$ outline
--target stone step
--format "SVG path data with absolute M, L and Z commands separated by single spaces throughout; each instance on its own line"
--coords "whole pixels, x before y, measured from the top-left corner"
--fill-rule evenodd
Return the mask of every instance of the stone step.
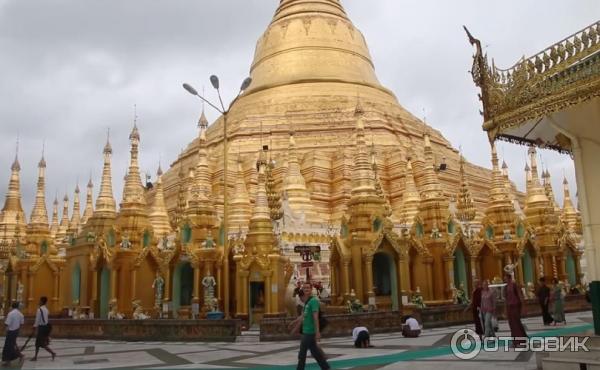
M 242 335 L 236 337 L 235 343 L 256 343 L 260 342 L 260 336 L 258 335 L 244 335 L 244 332 L 242 332 Z

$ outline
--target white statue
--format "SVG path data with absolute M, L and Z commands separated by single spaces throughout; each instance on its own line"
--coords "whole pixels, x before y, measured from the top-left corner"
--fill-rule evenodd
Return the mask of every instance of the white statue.
M 164 286 L 165 283 L 159 272 L 157 270 L 155 279 L 152 284 L 152 288 L 154 289 L 155 293 L 155 308 L 159 309 L 160 310 L 162 305 Z
M 453 282 L 452 284 L 451 282 L 450 287 L 451 293 L 451 297 L 453 301 L 453 304 L 458 304 L 458 292 Z
M 20 281 L 17 281 L 17 285 L 16 300 L 19 304 L 22 304 L 23 302 L 23 298 L 24 286 Z
M 210 312 L 214 312 L 218 311 L 218 302 L 215 296 L 214 292 L 216 284 L 215 278 L 209 274 L 202 279 L 202 284 L 204 287 L 204 301 L 206 306 Z
M 128 235 L 124 235 L 122 238 L 121 244 L 120 244 L 122 249 L 129 249 L 131 248 L 131 244 L 129 240 L 129 236 Z
M 530 281 L 527 284 L 527 293 L 526 297 L 529 299 L 535 299 L 536 297 L 534 284 Z
M 132 303 L 134 310 L 133 315 L 133 319 L 138 320 L 143 320 L 148 319 L 151 317 L 149 315 L 144 312 L 143 311 L 140 300 L 134 300 Z
M 108 319 L 111 320 L 119 320 L 124 319 L 124 315 L 123 314 L 118 312 L 118 307 L 116 300 L 112 299 L 109 303 L 109 308 L 110 310 L 108 314 Z
M 504 268 L 504 273 L 509 274 L 510 274 L 513 280 L 514 280 L 514 272 L 517 266 L 518 266 L 518 262 L 513 264 L 512 261 L 511 262 L 509 258 L 509 262 Z

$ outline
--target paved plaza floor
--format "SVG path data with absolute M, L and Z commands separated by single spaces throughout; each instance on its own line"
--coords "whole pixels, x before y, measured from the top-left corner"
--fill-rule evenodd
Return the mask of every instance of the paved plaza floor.
M 256 343 L 228 343 L 220 342 L 202 343 L 162 342 L 156 341 L 134 342 L 72 340 L 55 339 L 50 346 L 59 354 L 54 362 L 46 352 L 41 352 L 37 362 L 29 361 L 33 353 L 32 345 L 25 350 L 27 360 L 22 365 L 23 369 L 241 369 L 247 368 L 262 369 L 295 369 L 299 341 L 264 342 Z M 426 329 L 421 337 L 412 339 L 404 338 L 399 333 L 379 334 L 372 335 L 372 344 L 376 347 L 365 349 L 355 349 L 350 337 L 323 339 L 322 346 L 333 369 L 442 369 L 446 370 L 493 369 L 510 369 L 515 370 L 536 368 L 535 354 L 531 352 L 515 352 L 481 353 L 473 360 L 459 360 L 452 355 L 449 345 L 451 336 L 464 326 Z M 528 318 L 524 320 L 529 335 L 566 335 L 592 332 L 592 312 L 567 314 L 567 326 L 543 326 L 540 317 Z M 509 335 L 507 322 L 501 320 L 499 335 Z M 309 355 L 306 369 L 318 369 L 315 362 Z M 23 344 L 23 339 L 19 337 L 19 344 Z

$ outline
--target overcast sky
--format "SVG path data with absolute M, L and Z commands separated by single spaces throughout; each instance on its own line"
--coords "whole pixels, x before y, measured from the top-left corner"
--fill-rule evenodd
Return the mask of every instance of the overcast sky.
M 21 187 L 26 214 L 31 213 L 38 165 L 44 140 L 47 165 L 47 195 L 49 207 L 56 192 L 60 199 L 67 190 L 71 198 L 77 180 L 83 191 L 91 171 L 97 194 L 106 130 L 110 127 L 113 150 L 113 175 L 115 195 L 119 200 L 128 159 L 128 135 L 132 126 L 135 103 L 141 137 L 141 168 L 154 174 L 160 157 L 165 170 L 189 141 L 197 135 L 196 124 L 200 111 L 199 102 L 181 89 L 182 82 L 209 86 L 208 75 L 219 74 L 225 94 L 235 91 L 248 73 L 256 41 L 266 28 L 278 4 L 279 0 L 102 0 L 91 1 L 77 0 L 0 0 L 0 194 L 3 202 L 14 156 L 16 136 L 20 136 Z M 366 37 L 380 82 L 394 92 L 403 106 L 442 132 L 457 148 L 461 145 L 467 160 L 490 168 L 489 149 L 478 112 L 477 90 L 467 72 L 471 65 L 472 49 L 462 29 L 465 24 L 501 67 L 509 67 L 523 55 L 531 55 L 596 21 L 600 10 L 600 2 L 596 0 L 560 1 L 460 1 L 344 0 L 343 4 L 351 19 Z M 566 172 L 575 195 L 573 163 L 568 156 L 542 151 L 543 160 L 552 172 L 555 191 L 561 194 L 562 172 Z M 499 154 L 504 155 L 510 167 L 511 178 L 522 190 L 526 148 L 509 144 L 499 144 Z M 207 109 L 210 122 L 218 116 Z M 207 96 L 214 99 L 212 89 L 206 89 Z

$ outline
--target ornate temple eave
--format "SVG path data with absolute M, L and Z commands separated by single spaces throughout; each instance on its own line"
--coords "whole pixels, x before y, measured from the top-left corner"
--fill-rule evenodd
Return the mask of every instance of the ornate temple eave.
M 552 115 L 566 110 L 576 105 L 580 105 L 600 96 L 600 21 L 599 21 L 554 44 L 533 56 L 521 60 L 512 67 L 505 70 L 497 68 L 492 61 L 490 66 L 487 56 L 483 54 L 480 41 L 476 39 L 467 31 L 470 43 L 476 47 L 472 72 L 473 80 L 481 90 L 480 99 L 483 103 L 484 129 L 492 140 L 498 139 L 523 144 L 533 144 L 569 154 L 572 150 L 569 138 L 554 125 Z

